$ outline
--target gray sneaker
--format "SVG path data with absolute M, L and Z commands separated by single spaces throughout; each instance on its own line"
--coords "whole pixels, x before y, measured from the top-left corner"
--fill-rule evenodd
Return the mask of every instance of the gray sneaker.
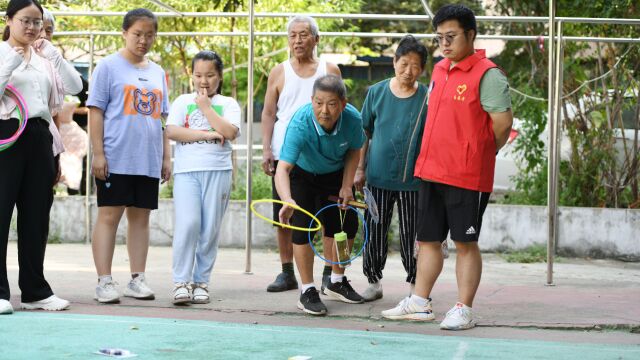
M 269 284 L 267 288 L 267 292 L 281 292 L 289 290 L 298 289 L 298 284 L 294 274 L 287 273 L 283 272 L 278 275 L 273 283 Z
M 96 286 L 94 299 L 101 303 L 117 303 L 120 301 L 119 296 L 120 296 L 118 292 L 115 287 L 117 283 L 111 280 L 112 281 L 105 282 L 101 284 L 100 283 Z
M 155 299 L 154 293 L 148 286 L 144 275 L 139 275 L 131 280 L 128 284 L 124 291 L 124 296 L 131 297 L 142 300 L 151 300 Z
M 365 302 L 369 302 L 377 300 L 382 298 L 383 296 L 383 291 L 382 287 L 379 283 L 375 283 L 373 284 L 369 284 L 368 288 L 363 292 L 362 297 L 363 298 Z

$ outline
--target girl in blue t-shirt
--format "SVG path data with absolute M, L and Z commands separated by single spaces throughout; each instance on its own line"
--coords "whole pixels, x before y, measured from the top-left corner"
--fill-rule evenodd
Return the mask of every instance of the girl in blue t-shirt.
M 192 59 L 192 75 L 195 91 L 178 97 L 172 104 L 167 123 L 167 134 L 170 139 L 176 141 L 174 164 L 174 197 L 175 223 L 173 245 L 173 275 L 174 289 L 172 293 L 174 304 L 197 303 L 209 303 L 208 285 L 212 269 L 216 259 L 220 226 L 228 204 L 232 183 L 231 141 L 239 135 L 241 111 L 237 102 L 232 98 L 221 95 L 223 67 L 222 59 L 213 51 L 201 51 Z
M 146 283 L 145 272 L 149 241 L 149 221 L 150 211 L 158 206 L 159 180 L 168 181 L 171 171 L 169 140 L 163 130 L 162 122 L 168 111 L 168 101 L 165 73 L 161 67 L 146 58 L 154 42 L 159 25 L 154 14 L 145 8 L 128 11 L 123 20 L 123 36 L 126 46 L 117 52 L 104 58 L 97 66 L 93 73 L 87 105 L 90 109 L 90 135 L 93 148 L 92 171 L 96 178 L 98 212 L 92 238 L 93 257 L 98 275 L 98 285 L 95 291 L 95 299 L 102 303 L 114 303 L 119 301 L 119 295 L 111 275 L 116 233 L 122 214 L 126 212 L 128 222 L 127 237 L 127 247 L 132 277 L 124 291 L 124 295 L 138 299 L 154 299 L 155 295 Z

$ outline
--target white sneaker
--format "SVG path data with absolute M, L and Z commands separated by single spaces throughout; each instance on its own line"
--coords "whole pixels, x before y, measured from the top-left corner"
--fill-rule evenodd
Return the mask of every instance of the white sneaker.
M 101 303 L 117 303 L 121 300 L 119 298 L 120 296 L 116 288 L 117 283 L 112 280 L 101 283 L 99 281 L 98 286 L 96 286 L 94 299 Z
M 65 310 L 70 306 L 70 302 L 66 300 L 60 298 L 54 295 L 52 295 L 45 299 L 38 301 L 25 303 L 21 303 L 21 308 L 27 310 L 37 310 L 58 311 Z
M 182 304 L 186 304 L 192 301 L 189 284 L 185 283 L 175 283 L 174 288 L 172 292 L 172 303 L 175 305 Z
M 368 288 L 362 293 L 362 297 L 366 303 L 367 302 L 374 301 L 382 298 L 383 296 L 383 290 L 381 284 L 378 282 L 379 283 L 369 284 Z
M 10 302 L 4 299 L 0 299 L 0 314 L 12 314 L 13 312 L 13 308 Z
M 142 300 L 151 300 L 155 299 L 155 295 L 153 291 L 147 286 L 144 274 L 141 274 L 131 280 L 128 284 L 124 291 L 124 296 L 131 297 Z
M 427 299 L 427 303 L 424 307 L 417 304 L 410 297 L 406 297 L 393 309 L 386 310 L 381 312 L 382 316 L 388 319 L 396 320 L 401 319 L 425 321 L 431 321 L 435 319 L 435 317 L 432 312 L 431 299 Z
M 440 324 L 440 328 L 446 330 L 460 330 L 469 329 L 475 327 L 476 323 L 473 319 L 473 312 L 471 308 L 459 302 L 452 308 L 452 309 L 448 311 L 444 320 Z
M 205 304 L 210 302 L 210 297 L 208 291 L 208 285 L 205 283 L 196 283 L 192 284 L 192 286 L 193 290 L 192 295 L 192 300 L 191 302 L 195 304 Z

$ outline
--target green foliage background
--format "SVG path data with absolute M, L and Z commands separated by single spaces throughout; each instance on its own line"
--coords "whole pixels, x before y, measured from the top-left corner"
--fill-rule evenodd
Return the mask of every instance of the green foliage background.
M 618 128 L 640 127 L 640 46 L 631 44 L 566 42 L 564 60 L 564 94 L 568 94 L 587 81 L 610 71 L 602 80 L 590 83 L 562 101 L 565 115 L 572 108 L 578 109 L 576 116 L 563 119 L 562 130 L 570 144 L 570 155 L 562 161 L 560 177 L 560 200 L 562 205 L 579 206 L 640 207 L 638 179 L 640 164 L 636 141 L 627 141 L 622 151 L 614 136 Z M 268 74 L 271 68 L 287 58 L 286 37 L 257 36 L 255 41 L 254 94 L 247 94 L 247 38 L 243 36 L 234 37 L 176 36 L 158 38 L 150 57 L 168 71 L 171 79 L 171 99 L 190 89 L 190 59 L 198 50 L 205 49 L 214 50 L 223 56 L 226 67 L 223 93 L 233 96 L 243 105 L 251 95 L 258 104 L 262 102 Z M 547 153 L 545 141 L 547 122 L 547 102 L 528 99 L 512 92 L 514 114 L 520 121 L 520 135 L 515 144 L 517 161 L 521 171 L 515 178 L 516 189 L 503 200 L 509 203 L 545 205 L 547 197 Z M 508 75 L 512 87 L 531 96 L 547 99 L 547 42 L 541 50 L 536 41 L 507 41 L 503 52 L 494 59 Z M 256 0 L 255 12 L 425 14 L 420 1 L 364 0 L 313 1 L 309 0 Z M 592 0 L 587 5 L 581 0 L 559 0 L 557 4 L 557 17 L 640 18 L 640 4 L 635 0 Z M 415 33 L 434 32 L 428 21 L 401 21 L 318 19 L 322 31 L 404 32 Z M 318 52 L 363 55 L 393 54 L 395 40 L 386 38 L 353 38 L 324 36 L 321 40 Z M 247 18 L 188 18 L 170 17 L 160 19 L 159 31 L 248 31 Z M 45 0 L 42 4 L 51 10 L 72 10 L 125 11 L 138 6 L 161 12 L 165 10 L 146 0 Z M 530 16 L 547 16 L 548 1 L 496 0 L 494 6 L 486 10 L 480 0 L 464 0 L 479 15 Z M 640 26 L 605 24 L 568 24 L 564 26 L 564 36 L 640 38 Z M 98 31 L 120 31 L 122 17 L 61 17 L 57 19 L 57 31 L 93 30 Z M 164 0 L 179 11 L 194 12 L 247 11 L 247 0 Z M 546 23 L 519 23 L 479 22 L 479 34 L 527 35 L 540 36 L 547 34 Z M 53 40 L 66 54 L 89 54 L 89 42 L 86 37 L 58 37 Z M 121 47 L 123 42 L 119 36 L 95 36 L 96 61 Z M 369 81 L 346 79 L 351 102 L 358 106 L 362 104 L 367 87 L 380 79 Z M 256 31 L 280 32 L 285 30 L 286 18 L 258 18 L 255 23 Z M 622 113 L 635 114 L 635 123 L 622 123 Z M 437 0 L 428 2 L 434 12 L 448 1 Z M 427 81 L 434 60 L 430 57 L 423 81 Z M 0 1 L 0 8 L 6 8 L 7 0 Z M 605 101 L 593 101 L 606 96 Z

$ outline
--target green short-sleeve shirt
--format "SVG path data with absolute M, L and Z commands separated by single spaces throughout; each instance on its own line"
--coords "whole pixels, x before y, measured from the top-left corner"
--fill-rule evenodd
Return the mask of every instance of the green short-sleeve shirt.
M 511 100 L 509 86 L 507 78 L 501 70 L 497 68 L 492 68 L 485 73 L 480 83 L 480 96 L 481 104 L 484 110 L 489 113 L 498 113 L 508 111 L 511 107 Z

